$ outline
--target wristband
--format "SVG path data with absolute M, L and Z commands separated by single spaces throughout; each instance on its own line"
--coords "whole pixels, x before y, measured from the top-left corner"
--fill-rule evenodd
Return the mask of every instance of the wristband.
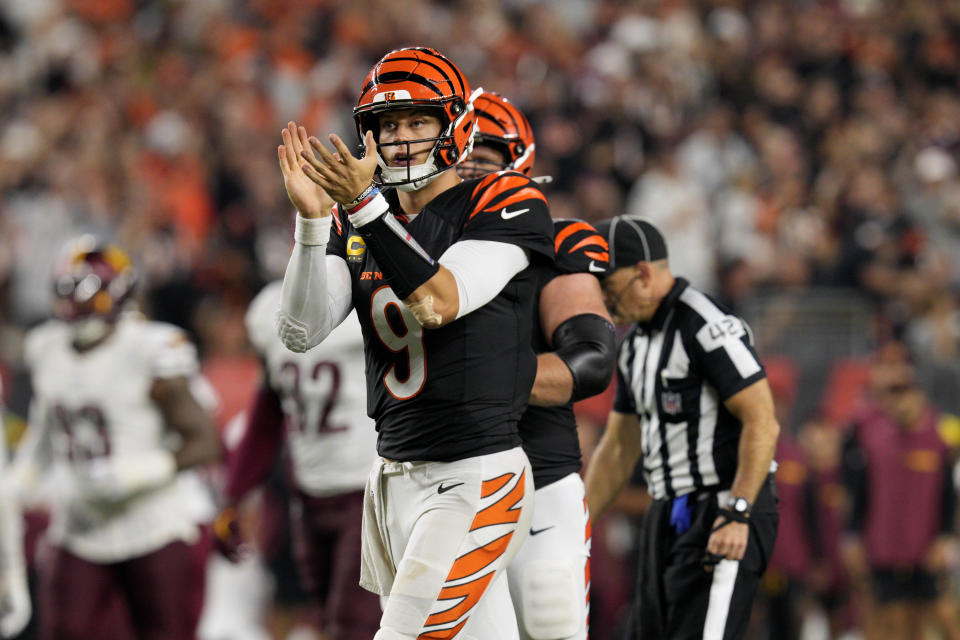
M 332 215 L 318 218 L 305 218 L 298 214 L 296 217 L 294 238 L 297 243 L 307 246 L 318 246 L 328 244 L 332 220 Z
M 366 205 L 372 201 L 373 199 L 380 191 L 376 190 L 367 195 L 363 200 L 361 200 L 358 204 L 354 205 L 347 209 L 347 214 L 350 215 L 354 214 L 360 211 Z
M 345 209 L 349 210 L 355 208 L 368 198 L 376 188 L 375 183 L 371 182 L 355 199 L 343 205 Z
M 389 209 L 389 204 L 386 199 L 376 188 L 372 193 L 367 196 L 362 202 L 353 208 L 347 210 L 350 221 L 355 228 L 358 229 L 383 216 Z
M 746 513 L 735 511 L 733 509 L 725 508 L 720 508 L 717 515 L 727 520 L 728 522 L 749 523 L 749 515 Z M 725 525 L 721 525 L 716 528 L 720 528 Z

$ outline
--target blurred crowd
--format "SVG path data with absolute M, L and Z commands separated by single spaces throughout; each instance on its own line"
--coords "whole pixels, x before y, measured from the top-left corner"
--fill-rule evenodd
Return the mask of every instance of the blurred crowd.
M 863 300 L 872 320 L 860 330 L 876 345 L 894 337 L 905 342 L 918 363 L 953 368 L 960 352 L 960 4 L 950 0 L 501 0 L 204 0 L 5 0 L 0 6 L 0 363 L 12 413 L 24 415 L 29 392 L 19 381 L 21 334 L 51 313 L 51 266 L 62 243 L 81 232 L 97 233 L 126 247 L 139 263 L 142 303 L 153 317 L 185 327 L 199 344 L 207 373 L 221 392 L 223 422 L 245 406 L 256 370 L 241 323 L 247 304 L 263 284 L 283 275 L 294 222 L 275 161 L 281 126 L 293 119 L 320 137 L 330 131 L 355 140 L 351 111 L 365 72 L 386 50 L 419 43 L 440 49 L 462 68 L 472 85 L 505 94 L 529 116 L 537 138 L 536 174 L 553 176 L 546 188 L 553 215 L 598 221 L 625 212 L 653 219 L 670 241 L 672 269 L 737 309 L 764 291 L 802 292 L 831 286 Z M 626 553 L 630 534 L 613 525 L 596 539 Z M 800 432 L 809 414 L 782 420 L 786 432 Z M 592 411 L 602 424 L 603 406 Z

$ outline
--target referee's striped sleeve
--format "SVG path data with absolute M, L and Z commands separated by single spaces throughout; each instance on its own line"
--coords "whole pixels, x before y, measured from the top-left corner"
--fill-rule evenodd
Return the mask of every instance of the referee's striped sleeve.
M 766 377 L 765 371 L 752 343 L 752 334 L 745 321 L 721 308 L 702 292 L 689 287 L 681 294 L 681 300 L 694 311 L 702 324 L 695 330 L 695 338 L 690 345 L 703 375 L 716 389 L 721 400 L 725 400 L 741 390 Z

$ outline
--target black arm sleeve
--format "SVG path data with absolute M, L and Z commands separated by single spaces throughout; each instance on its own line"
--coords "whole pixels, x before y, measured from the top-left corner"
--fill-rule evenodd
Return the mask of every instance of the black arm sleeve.
M 386 280 L 400 300 L 406 299 L 421 285 L 428 281 L 439 269 L 438 264 L 400 224 L 391 213 L 387 213 L 357 229 L 369 250 L 382 270 Z
M 953 476 L 953 466 L 952 461 L 948 459 L 945 465 L 941 501 L 941 517 L 940 532 L 944 534 L 950 534 L 954 533 L 957 497 Z
M 573 380 L 571 403 L 592 396 L 605 390 L 611 379 L 615 365 L 616 340 L 613 326 L 604 318 L 596 314 L 587 313 L 574 316 L 560 324 L 553 333 L 552 340 L 554 351 L 570 370 Z
M 843 450 L 843 482 L 850 498 L 851 505 L 847 527 L 848 531 L 861 532 L 865 524 L 867 507 L 867 480 L 866 457 L 857 440 L 855 433 L 856 429 L 854 426 L 845 440 Z

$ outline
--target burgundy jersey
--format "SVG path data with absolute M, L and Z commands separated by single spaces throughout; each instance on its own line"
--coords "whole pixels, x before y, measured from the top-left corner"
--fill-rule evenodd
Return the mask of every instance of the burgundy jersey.
M 519 426 L 523 447 L 532 465 L 535 485 L 538 489 L 580 470 L 581 457 L 576 422 L 571 403 L 562 406 L 552 407 L 529 406 L 522 416 Z M 609 264 L 608 246 L 606 240 L 587 222 L 571 219 L 554 220 L 554 245 L 556 256 L 555 264 L 543 264 L 538 271 L 538 291 L 559 275 L 578 273 L 590 273 L 600 276 L 607 272 Z M 534 307 L 533 345 L 537 353 L 552 351 L 548 338 L 542 331 L 538 306 Z
M 841 552 L 841 540 L 844 534 L 846 515 L 848 507 L 846 492 L 844 488 L 842 468 L 838 465 L 834 467 L 811 471 L 812 476 L 811 480 L 814 486 L 817 529 L 819 548 L 815 549 L 816 561 L 824 563 L 827 569 L 827 590 L 836 593 L 846 588 L 846 572 Z
M 505 171 L 461 183 L 439 195 L 409 222 L 401 213 L 396 216 L 415 241 L 436 260 L 454 243 L 461 240 L 487 240 L 515 244 L 528 252 L 532 265 L 514 276 L 492 301 L 441 328 L 424 330 L 387 284 L 384 275 L 346 215 L 336 211 L 327 253 L 344 258 L 352 277 L 352 301 L 362 326 L 365 346 L 368 414 L 377 422 L 379 455 L 395 461 L 449 461 L 507 450 L 520 444 L 516 424 L 526 405 L 536 372 L 536 357 L 530 342 L 537 286 L 536 271 L 541 262 L 553 262 L 552 224 L 545 196 L 531 179 L 515 172 Z
M 862 520 L 861 530 L 865 543 L 868 560 L 873 567 L 892 568 L 919 565 L 935 537 L 952 527 L 952 507 L 947 506 L 953 499 L 951 450 L 938 430 L 939 414 L 930 409 L 916 429 L 906 429 L 899 426 L 883 412 L 875 408 L 868 408 L 861 413 L 853 424 L 852 443 L 848 443 L 845 463 L 853 467 L 851 458 L 857 457 L 862 470 L 863 486 L 854 492 L 854 528 L 858 520 Z
M 769 563 L 769 568 L 794 579 L 803 580 L 812 567 L 814 554 L 813 543 L 812 511 L 814 507 L 809 465 L 803 451 L 789 434 L 781 434 L 778 439 L 775 458 L 778 463 L 776 481 L 778 498 L 779 524 L 777 539 Z

